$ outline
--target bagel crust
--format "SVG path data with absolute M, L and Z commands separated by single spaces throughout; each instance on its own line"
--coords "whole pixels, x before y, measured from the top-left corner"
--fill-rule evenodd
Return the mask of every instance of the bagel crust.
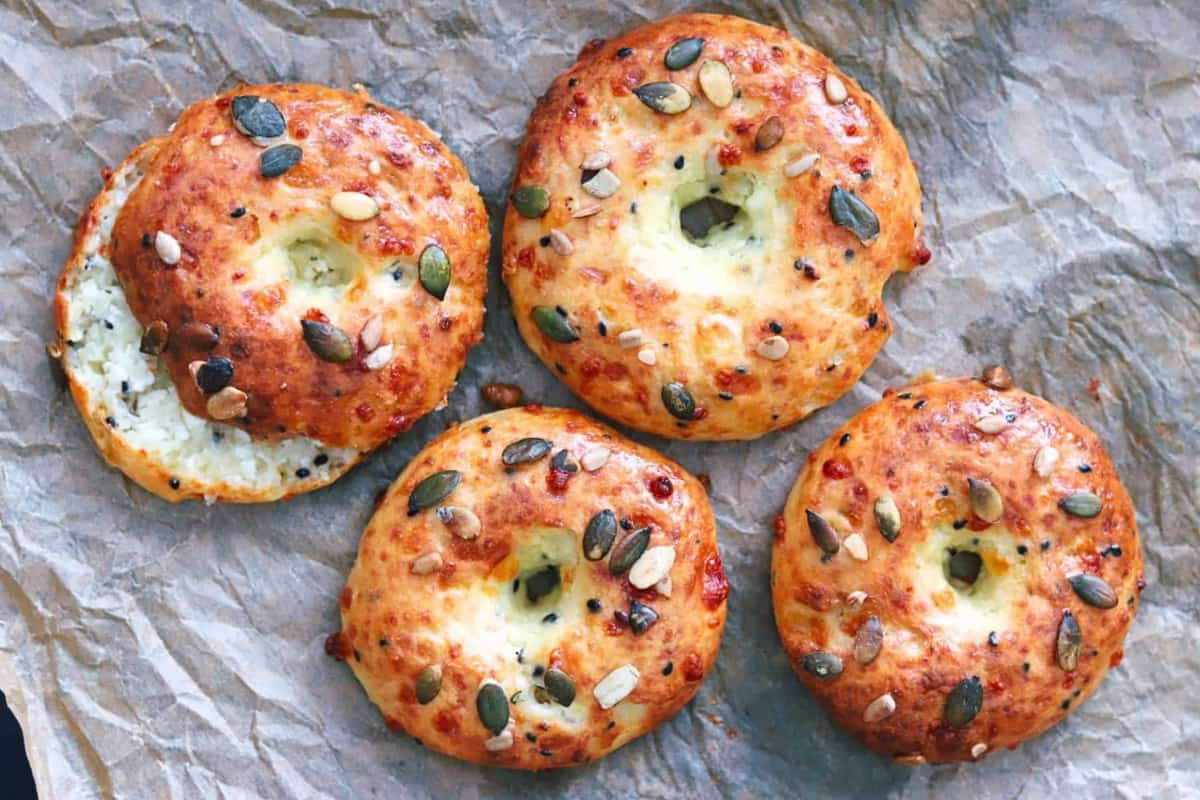
M 358 94 L 312 85 L 244 86 L 190 106 L 161 143 L 115 222 L 110 256 L 135 317 L 145 327 L 162 320 L 171 336 L 161 356 L 186 410 L 207 420 L 237 416 L 239 426 L 257 440 L 305 436 L 333 446 L 367 452 L 409 426 L 444 400 L 472 345 L 481 339 L 488 245 L 487 217 L 480 197 L 461 163 L 426 126 Z M 214 406 L 212 386 L 202 389 L 192 372 L 211 358 L 233 372 L 227 386 L 245 395 L 245 409 Z M 252 138 L 235 111 L 239 102 L 253 107 L 255 98 L 274 104 L 284 121 L 281 135 Z M 449 260 L 451 277 L 441 300 L 418 279 L 418 262 L 428 247 L 438 246 Z M 339 331 L 314 344 L 305 325 L 332 325 Z
M 852 419 L 811 455 L 777 522 L 772 567 L 772 588 L 777 627 L 794 669 L 838 723 L 873 749 L 906 764 L 975 760 L 1002 748 L 1013 748 L 1062 720 L 1094 691 L 1109 668 L 1118 665 L 1144 582 L 1134 509 L 1098 436 L 1066 411 L 1017 389 L 993 389 L 974 378 L 926 382 L 893 392 Z
M 340 600 L 342 628 L 326 642 L 327 652 L 347 662 L 393 730 L 407 732 L 432 749 L 467 761 L 531 770 L 574 765 L 599 758 L 671 718 L 692 698 L 715 660 L 725 619 L 727 586 L 716 542 L 714 519 L 702 485 L 675 463 L 572 410 L 529 406 L 496 412 L 459 425 L 430 444 L 395 480 L 369 524 Z M 649 533 L 648 546 L 630 569 L 612 574 L 628 544 Z M 447 496 L 437 491 L 415 506 L 433 475 L 449 471 L 459 475 Z M 585 546 L 605 539 L 595 517 L 607 517 L 616 542 L 595 561 Z M 496 695 L 488 712 L 479 709 L 487 691 Z M 530 440 L 552 441 L 552 446 L 530 445 Z
M 555 80 L 532 112 L 520 155 L 504 229 L 503 273 L 520 331 L 531 349 L 592 407 L 625 425 L 664 436 L 688 439 L 749 439 L 790 425 L 837 398 L 854 384 L 888 337 L 891 326 L 880 296 L 887 278 L 929 260 L 921 238 L 920 185 L 903 140 L 875 100 L 824 56 L 783 31 L 731 16 L 688 13 L 643 26 L 614 40 L 589 42 L 574 66 Z

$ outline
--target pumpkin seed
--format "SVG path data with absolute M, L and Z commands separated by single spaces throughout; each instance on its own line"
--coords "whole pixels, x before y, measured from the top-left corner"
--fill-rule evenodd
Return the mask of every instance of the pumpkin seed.
M 538 218 L 544 215 L 550 206 L 550 198 L 547 190 L 539 186 L 524 186 L 517 189 L 512 195 L 511 200 L 514 207 L 521 216 L 531 219 Z
M 354 352 L 354 345 L 352 339 L 346 334 L 335 326 L 328 323 L 305 319 L 301 321 L 304 340 L 312 352 L 322 360 L 335 363 L 345 362 L 351 358 Z
M 959 550 L 952 554 L 949 560 L 949 572 L 951 579 L 971 586 L 978 578 L 982 565 L 982 558 L 976 553 L 964 550 Z
M 300 147 L 292 144 L 281 144 L 270 148 L 262 152 L 260 156 L 260 175 L 265 178 L 272 178 L 281 176 L 301 161 L 302 151 Z
M 901 516 L 897 505 L 892 495 L 881 495 L 874 504 L 874 512 L 878 527 L 881 533 L 887 541 L 894 542 L 899 534 L 901 527 Z
M 839 76 L 833 73 L 829 73 L 826 77 L 824 83 L 824 89 L 827 99 L 832 103 L 836 105 L 843 103 L 848 98 L 848 93 L 844 83 Z
M 968 486 L 970 503 L 973 513 L 982 520 L 991 523 L 998 521 L 1003 515 L 1003 501 L 999 493 L 988 479 L 980 479 L 968 478 Z
M 837 534 L 829 523 L 821 516 L 810 509 L 806 509 L 806 515 L 810 532 L 814 540 L 825 553 L 836 554 L 840 548 L 840 541 Z
M 230 419 L 244 414 L 248 397 L 245 393 L 232 386 L 227 386 L 210 396 L 206 404 L 206 412 L 215 419 L 220 420 Z
M 509 708 L 508 699 L 502 687 L 496 681 L 488 679 L 482 682 L 479 688 L 476 699 L 476 707 L 479 718 L 484 727 L 497 737 L 505 728 L 509 721 Z
M 679 215 L 681 227 L 691 240 L 700 240 L 705 238 L 714 227 L 732 221 L 740 210 L 739 206 L 727 202 L 711 195 L 706 196 L 682 208 Z
M 660 113 L 671 115 L 679 114 L 689 109 L 692 102 L 692 95 L 683 87 L 674 83 L 665 81 L 648 83 L 633 89 L 633 93 L 648 107 Z
M 506 446 L 502 452 L 502 462 L 508 466 L 513 466 L 533 462 L 545 457 L 552 448 L 552 443 L 544 439 L 533 437 L 527 437 L 513 442 Z
M 1117 605 L 1117 594 L 1108 583 L 1098 576 L 1084 573 L 1080 573 L 1068 577 L 1071 587 L 1080 598 L 1087 604 L 1100 609 L 1111 609 Z
M 884 633 L 882 626 L 877 616 L 871 616 L 864 624 L 860 626 L 855 636 L 853 651 L 856 662 L 864 666 L 873 662 L 877 657 L 881 649 Z
M 944 717 L 950 726 L 956 728 L 964 728 L 975 718 L 981 709 L 983 698 L 983 688 L 980 679 L 975 675 L 960 682 L 950 693 L 947 698 L 944 709 Z
M 632 631 L 635 635 L 640 635 L 644 633 L 658 621 L 658 613 L 651 607 L 636 600 L 631 602 L 631 608 L 629 613 L 630 627 Z
M 164 320 L 155 320 L 146 328 L 140 341 L 139 350 L 142 354 L 153 355 L 158 355 L 165 349 L 168 339 L 168 327 Z
M 628 571 L 643 554 L 649 543 L 651 531 L 650 527 L 642 527 L 628 534 L 613 548 L 609 562 L 609 572 L 613 575 L 619 575 Z
M 176 265 L 181 260 L 182 254 L 181 246 L 177 239 L 162 230 L 156 232 L 154 242 L 156 252 L 165 265 Z
M 863 716 L 864 721 L 870 723 L 878 722 L 886 718 L 896 711 L 896 703 L 893 696 L 889 693 L 887 693 L 878 697 L 869 704 L 864 711 Z
M 526 596 L 530 603 L 536 604 L 560 585 L 561 581 L 559 569 L 556 565 L 548 565 L 528 576 L 525 580 Z
M 479 518 L 471 509 L 460 506 L 444 506 L 436 508 L 436 513 L 441 521 L 453 535 L 466 540 L 471 540 L 477 538 L 481 530 L 481 523 Z
M 535 306 L 532 310 L 531 315 L 534 322 L 541 332 L 551 340 L 560 343 L 571 343 L 579 340 L 579 336 L 568 320 L 553 307 L 545 306 Z
M 671 46 L 666 53 L 664 63 L 667 69 L 673 71 L 683 69 L 694 63 L 702 52 L 705 42 L 704 38 L 693 37 L 680 40 Z
M 719 108 L 724 108 L 730 105 L 734 97 L 733 78 L 727 66 L 722 62 L 710 59 L 703 62 L 698 72 L 698 81 L 702 91 L 707 99 L 715 106 Z
M 633 566 L 630 571 L 629 576 L 630 583 L 636 588 L 644 590 L 656 585 L 659 581 L 668 576 L 675 562 L 676 554 L 675 547 L 671 545 L 663 545 L 648 548 Z
M 1013 387 L 1013 380 L 1010 374 L 1004 367 L 997 365 L 992 365 L 984 369 L 982 376 L 982 381 L 991 388 L 1003 391 Z
M 814 677 L 824 680 L 835 678 L 843 672 L 843 663 L 841 658 L 833 654 L 822 651 L 817 651 L 806 655 L 800 663 L 804 670 Z
M 1070 673 L 1076 669 L 1082 645 L 1082 634 L 1079 624 L 1070 610 L 1064 609 L 1057 635 L 1056 648 L 1057 662 L 1061 669 Z
M 417 676 L 415 690 L 418 704 L 425 705 L 433 701 L 440 692 L 443 674 L 441 666 L 436 663 L 427 667 Z
M 447 255 L 441 247 L 435 244 L 430 244 L 423 249 L 418 261 L 419 273 L 419 281 L 424 289 L 440 301 L 443 300 L 451 280 L 451 266 Z
M 234 365 L 229 359 L 219 356 L 210 356 L 206 361 L 202 363 L 196 372 L 195 377 L 196 382 L 201 391 L 207 395 L 214 394 L 230 384 L 234 373 Z
M 781 118 L 777 116 L 772 116 L 759 127 L 755 139 L 755 152 L 764 152 L 776 146 L 781 140 L 785 131 L 784 124 Z
M 593 516 L 586 527 L 583 539 L 583 553 L 588 560 L 595 561 L 603 559 L 608 553 L 612 546 L 616 536 L 617 522 L 613 510 L 606 509 Z
M 350 221 L 364 221 L 377 216 L 380 212 L 379 206 L 375 199 L 365 193 L 344 191 L 333 194 L 330 203 L 330 207 L 338 216 Z
M 607 710 L 619 703 L 632 693 L 640 680 L 640 672 L 632 664 L 626 664 L 614 670 L 604 677 L 593 689 L 593 695 L 601 708 Z
M 576 696 L 576 687 L 571 677 L 561 670 L 554 668 L 550 668 L 545 673 L 543 678 L 546 690 L 553 699 L 561 706 L 568 707 L 572 704 Z
M 1063 499 L 1059 504 L 1063 511 L 1073 516 L 1085 518 L 1091 518 L 1096 516 L 1101 512 L 1103 505 L 1100 499 L 1092 493 L 1084 491 L 1079 491 Z
M 612 196 L 620 187 L 622 181 L 610 170 L 604 167 L 581 183 L 582 188 L 594 197 L 602 199 Z
M 689 421 L 693 419 L 695 412 L 695 402 L 691 395 L 681 383 L 672 382 L 664 385 L 661 391 L 661 398 L 664 405 L 670 414 L 680 420 Z
M 413 489 L 408 499 L 408 516 L 414 516 L 424 509 L 434 506 L 451 494 L 461 481 L 461 473 L 454 470 L 447 470 L 434 473 L 421 480 Z
M 271 101 L 254 95 L 238 95 L 233 98 L 230 106 L 234 126 L 239 132 L 253 139 L 264 140 L 276 139 L 284 135 L 286 130 L 286 121 L 278 106 Z
M 1044 446 L 1038 450 L 1034 458 L 1033 467 L 1037 475 L 1044 478 L 1049 477 L 1053 472 L 1060 457 L 1058 449 L 1051 446 Z
M 829 207 L 830 213 L 835 224 L 847 228 L 865 245 L 873 242 L 880 235 L 880 223 L 872 209 L 853 192 L 845 190 L 835 185 L 830 196 Z

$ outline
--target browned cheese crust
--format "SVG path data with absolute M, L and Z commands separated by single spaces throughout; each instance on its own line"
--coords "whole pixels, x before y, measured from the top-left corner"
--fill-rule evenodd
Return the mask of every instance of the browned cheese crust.
M 134 316 L 145 326 L 162 319 L 172 335 L 164 356 L 184 407 L 194 415 L 214 419 L 206 394 L 192 377 L 190 365 L 216 356 L 233 362 L 232 386 L 248 395 L 240 424 L 256 438 L 308 436 L 331 446 L 370 450 L 409 426 L 443 400 L 472 345 L 481 338 L 488 238 L 485 208 L 462 164 L 425 125 L 376 103 L 366 96 L 313 85 L 244 86 L 187 108 L 147 166 L 147 172 L 116 220 L 111 256 Z M 238 95 L 272 101 L 287 121 L 284 135 L 258 144 L 235 127 L 231 104 Z M 335 325 L 351 342 L 348 360 L 323 361 L 305 341 L 301 319 Z M 417 259 L 434 244 L 448 256 L 452 277 L 441 301 L 417 279 Z M 288 146 L 300 147 L 300 161 L 275 177 L 264 177 L 269 162 Z M 346 207 L 374 206 L 375 215 L 359 221 L 340 215 L 334 197 L 353 192 Z M 162 256 L 159 231 L 178 244 L 178 261 Z M 359 335 L 375 315 L 382 317 L 379 337 Z M 220 339 L 211 350 L 205 338 L 216 327 Z M 372 360 L 370 352 L 389 347 Z
M 1144 583 L 1134 509 L 1098 437 L 1066 411 L 1017 389 L 997 390 L 967 378 L 914 385 L 885 397 L 853 418 L 811 455 L 777 523 L 772 568 L 773 601 L 779 633 L 797 673 L 839 724 L 873 749 L 909 764 L 977 759 L 989 752 L 1015 746 L 1057 724 L 1094 691 L 1107 670 L 1121 662 L 1123 642 Z
M 724 623 L 728 589 L 716 543 L 714 520 L 703 486 L 678 465 L 572 410 L 528 406 L 485 415 L 446 432 L 415 458 L 393 483 L 367 528 L 341 599 L 342 629 L 327 642 L 327 651 L 348 663 L 392 728 L 409 733 L 434 750 L 474 762 L 531 770 L 573 765 L 597 759 L 671 718 L 694 696 L 716 656 Z M 615 544 L 597 561 L 585 556 L 585 544 L 605 538 L 585 536 L 594 517 L 608 510 Z M 500 684 L 502 703 L 508 724 L 486 728 L 478 694 L 487 681 Z M 445 471 L 457 472 L 459 481 L 446 497 L 412 508 L 426 478 Z M 649 545 L 630 570 L 611 574 L 620 553 L 648 528 Z M 553 443 L 549 448 L 527 442 L 506 451 L 512 444 L 529 438 Z M 661 575 L 667 579 L 641 589 L 634 586 Z M 566 696 L 561 674 L 568 676 L 571 692 Z
M 593 41 L 584 48 L 576 64 L 555 80 L 532 112 L 514 180 L 504 229 L 503 272 L 524 341 L 584 400 L 609 417 L 641 430 L 684 439 L 747 439 L 790 425 L 839 397 L 858 379 L 889 335 L 890 325 L 880 294 L 888 277 L 929 260 L 921 236 L 920 186 L 904 142 L 875 100 L 823 55 L 780 30 L 731 16 L 688 13 L 646 25 L 611 41 Z M 688 65 L 669 70 L 667 52 L 686 39 L 703 39 L 703 46 Z M 669 56 L 675 66 L 691 58 L 686 41 Z M 549 206 L 538 215 L 542 190 Z M 690 208 L 686 230 L 680 214 Z

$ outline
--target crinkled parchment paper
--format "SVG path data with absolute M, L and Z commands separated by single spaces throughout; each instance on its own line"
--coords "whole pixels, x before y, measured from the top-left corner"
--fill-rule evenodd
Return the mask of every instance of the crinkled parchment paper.
M 679 9 L 666 2 L 395 2 L 312 0 L 141 0 L 126 8 L 99 1 L 3 0 L 0 4 L 0 274 L 0 677 L 21 713 L 44 797 L 56 798 L 645 797 L 1200 797 L 1200 535 L 1200 4 L 1193 2 L 827 2 L 706 5 L 782 26 L 830 55 L 881 100 L 908 142 L 924 185 L 932 264 L 886 287 L 896 333 L 854 391 L 794 429 L 748 444 L 679 444 L 637 436 L 712 479 L 722 550 L 732 581 L 729 622 L 718 664 L 694 702 L 667 726 L 594 765 L 539 776 L 458 764 L 388 730 L 347 669 L 323 655 L 322 641 L 338 624 L 336 599 L 377 493 L 446 423 L 484 412 L 477 387 L 496 379 L 515 379 L 544 404 L 577 404 L 517 339 L 494 257 L 486 341 L 474 351 L 450 403 L 333 487 L 286 503 L 247 508 L 164 504 L 105 467 L 45 356 L 54 284 L 77 217 L 101 184 L 98 174 L 143 139 L 162 133 L 186 105 L 241 81 L 304 80 L 346 87 L 362 81 L 383 101 L 430 123 L 462 157 L 485 194 L 496 235 L 517 146 L 534 99 L 585 43 Z M 972 373 L 991 360 L 1007 364 L 1021 386 L 1073 410 L 1106 441 L 1138 508 L 1149 583 L 1122 662 L 1092 699 L 1048 735 L 975 765 L 907 769 L 871 754 L 835 728 L 793 676 L 776 638 L 769 599 L 770 525 L 809 450 L 885 389 L 931 366 L 946 374 Z

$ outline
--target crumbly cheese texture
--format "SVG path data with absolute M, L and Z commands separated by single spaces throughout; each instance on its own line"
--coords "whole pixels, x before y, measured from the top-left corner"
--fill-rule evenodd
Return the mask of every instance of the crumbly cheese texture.
M 589 43 L 574 66 L 555 80 L 532 112 L 512 190 L 544 189 L 550 202 L 545 213 L 535 217 L 510 202 L 505 221 L 503 271 L 520 331 L 533 351 L 575 392 L 597 410 L 631 427 L 672 438 L 747 439 L 794 423 L 843 394 L 858 379 L 889 335 L 890 323 L 880 295 L 888 277 L 929 260 L 921 236 L 920 186 L 903 140 L 875 101 L 823 55 L 779 30 L 730 16 L 691 13 L 655 22 L 611 41 Z M 865 242 L 830 211 L 835 188 L 864 203 L 878 220 L 879 234 Z M 638 92 L 664 81 L 691 95 L 690 108 L 665 114 L 639 99 Z M 704 72 L 728 70 L 733 99 L 724 108 L 714 103 L 701 85 Z M 716 199 L 728 205 L 703 235 L 684 222 L 689 210 Z M 671 47 L 687 37 L 704 39 L 694 62 L 673 70 L 664 62 Z M 578 338 L 548 336 L 534 316 L 536 307 L 555 308 Z M 602 162 L 620 183 L 610 196 L 596 197 L 591 167 Z M 692 400 L 682 413 L 663 402 L 663 386 L 680 386 Z M 829 77 L 841 78 L 849 97 L 834 103 L 825 87 Z M 617 338 L 630 330 L 638 334 L 635 345 Z
M 236 426 L 198 418 L 184 409 L 161 360 L 138 351 L 144 327 L 134 318 L 108 256 L 114 221 L 131 192 L 142 179 L 145 166 L 162 141 L 153 139 L 133 152 L 111 176 L 81 222 L 75 248 L 64 269 L 56 299 L 63 367 L 77 404 L 103 455 L 138 483 L 168 500 L 203 499 L 210 501 L 267 501 L 317 488 L 336 479 L 360 459 L 357 450 L 328 447 L 307 437 L 258 442 Z
M 367 528 L 341 599 L 342 628 L 329 641 L 330 652 L 346 661 L 392 728 L 407 732 L 435 750 L 469 761 L 532 770 L 574 765 L 597 759 L 673 717 L 693 696 L 716 658 L 726 613 L 727 585 L 716 544 L 715 523 L 702 485 L 678 465 L 573 411 L 529 406 L 486 415 L 449 430 L 417 456 L 396 479 Z M 610 574 L 610 558 L 625 537 L 648 526 L 651 546 L 673 546 L 676 558 L 669 569 L 670 587 L 635 589 L 627 573 Z M 477 712 L 476 697 L 483 681 L 499 682 L 508 700 L 512 746 L 489 750 L 491 736 Z M 591 561 L 584 556 L 583 536 L 593 516 L 607 509 L 626 524 L 616 526 L 616 544 L 605 559 Z M 460 483 L 443 499 L 410 515 L 410 497 L 422 480 L 448 469 L 460 473 Z M 553 442 L 551 450 L 535 460 L 506 467 L 501 456 L 507 446 L 530 436 Z M 447 505 L 466 509 L 479 520 L 478 535 L 467 540 L 451 531 L 436 510 Z M 565 706 L 546 695 L 550 668 L 567 673 L 575 688 L 574 700 Z M 431 666 L 441 670 L 440 692 L 424 705 L 417 700 L 418 677 Z M 635 600 L 652 609 L 658 620 L 636 633 L 628 616 Z M 531 580 L 548 567 L 558 572 L 547 593 L 530 595 Z M 639 676 L 630 694 L 610 694 L 632 670 Z M 602 465 L 590 471 L 600 460 L 582 456 L 597 449 L 607 453 Z M 600 682 L 619 669 L 621 673 L 602 688 Z M 433 558 L 434 570 L 422 569 Z
M 1098 437 L 1069 413 L 1019 389 L 995 390 L 974 379 L 924 382 L 893 392 L 849 421 L 810 456 L 777 523 L 771 581 L 777 628 L 796 671 L 837 722 L 872 748 L 907 764 L 972 760 L 1032 738 L 1062 720 L 1097 688 L 1107 670 L 1121 662 L 1124 638 L 1134 615 L 1144 581 L 1134 508 Z M 1099 578 L 1115 592 L 1115 606 L 1099 608 L 1072 589 L 1071 576 Z M 964 723 L 951 708 L 956 687 L 975 678 L 983 693 L 977 714 Z M 1059 661 L 1059 636 L 1068 612 L 1083 635 L 1072 670 Z M 972 505 L 968 480 L 985 481 L 998 492 L 1003 512 L 990 524 L 974 512 L 994 518 L 987 506 Z M 875 660 L 860 664 L 854 645 L 874 617 L 882 628 L 882 642 Z M 817 513 L 840 537 L 840 548 L 831 556 L 817 543 L 806 511 Z M 884 536 L 874 507 L 884 496 L 891 496 L 901 524 L 893 542 Z M 1084 491 L 1101 503 L 1100 513 L 1088 518 L 1069 514 L 1060 503 Z M 808 668 L 819 652 L 838 657 L 844 669 L 837 676 L 821 677 Z M 956 554 L 979 565 L 972 582 L 950 567 Z M 856 559 L 846 543 L 855 534 L 864 540 L 867 560 Z M 999 416 L 1004 425 L 980 423 Z M 895 711 L 878 718 L 892 703 Z

